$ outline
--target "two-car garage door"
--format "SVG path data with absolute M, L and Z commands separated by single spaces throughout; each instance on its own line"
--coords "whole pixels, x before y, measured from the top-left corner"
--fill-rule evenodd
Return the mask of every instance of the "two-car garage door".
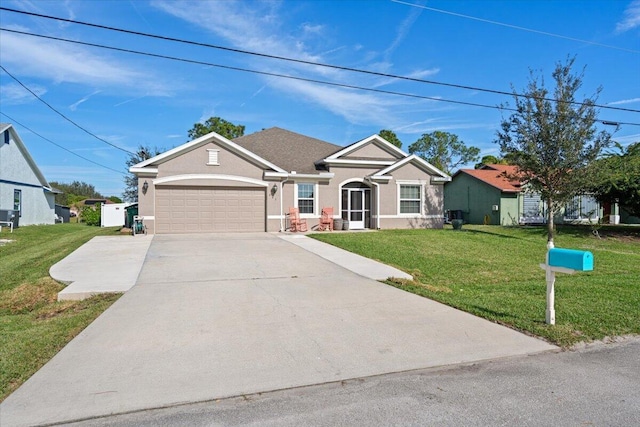
M 168 233 L 230 232 L 261 232 L 265 231 L 266 208 L 265 204 L 266 194 L 264 189 L 260 188 L 228 187 L 205 187 L 157 186 L 155 192 L 156 201 L 155 212 L 155 232 L 159 234 Z

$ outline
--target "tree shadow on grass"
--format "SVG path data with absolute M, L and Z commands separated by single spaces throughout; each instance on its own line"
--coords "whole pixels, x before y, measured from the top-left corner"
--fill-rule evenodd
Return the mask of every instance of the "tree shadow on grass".
M 477 313 L 482 313 L 496 320 L 501 319 L 514 319 L 516 318 L 513 314 L 509 313 L 492 310 L 485 307 L 474 305 L 470 305 L 470 309 L 471 308 Z
M 485 307 L 474 305 L 469 306 L 478 313 L 482 313 L 486 315 L 486 317 L 491 319 L 497 323 L 519 330 L 525 331 L 523 329 L 517 326 L 518 321 L 523 321 L 530 322 L 538 326 L 542 326 L 546 325 L 544 318 L 534 317 L 535 318 L 528 317 L 522 318 L 510 313 L 492 310 Z
M 464 230 L 459 230 L 466 233 L 476 234 L 489 235 L 501 238 L 509 239 L 522 240 L 526 240 L 521 237 L 513 236 L 490 231 L 481 230 L 467 229 L 462 229 Z

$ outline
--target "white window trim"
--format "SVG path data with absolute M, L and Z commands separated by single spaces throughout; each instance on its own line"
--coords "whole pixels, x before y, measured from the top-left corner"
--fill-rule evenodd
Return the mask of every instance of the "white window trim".
M 298 184 L 310 184 L 314 186 L 314 196 L 313 200 L 314 206 L 313 204 L 314 211 L 312 214 L 306 213 L 300 213 L 301 218 L 318 218 L 318 210 L 319 190 L 319 186 L 318 182 L 300 181 L 294 183 L 294 206 L 299 208 L 298 201 Z
M 424 208 L 424 198 L 425 186 L 424 181 L 415 180 L 411 181 L 400 180 L 396 180 L 397 190 L 397 217 L 412 217 L 421 216 L 421 217 L 425 215 Z M 400 208 L 401 204 L 401 185 L 416 185 L 420 187 L 420 211 L 417 213 L 402 213 Z
M 207 165 L 219 165 L 219 154 L 220 150 L 218 149 L 207 149 L 208 154 Z M 212 157 L 213 154 L 215 157 L 215 161 L 213 162 L 211 161 Z

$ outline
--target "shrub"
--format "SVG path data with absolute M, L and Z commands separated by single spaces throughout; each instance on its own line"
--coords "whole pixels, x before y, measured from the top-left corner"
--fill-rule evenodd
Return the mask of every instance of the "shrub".
M 100 226 L 101 222 L 101 204 L 97 204 L 92 206 L 83 206 L 80 214 L 82 221 L 91 226 Z

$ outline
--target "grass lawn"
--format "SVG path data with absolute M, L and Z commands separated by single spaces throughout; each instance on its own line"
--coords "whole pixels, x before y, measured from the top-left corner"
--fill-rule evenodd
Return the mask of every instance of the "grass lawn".
M 555 290 L 556 325 L 545 325 L 546 293 L 545 272 L 538 266 L 545 261 L 546 245 L 546 231 L 542 228 L 525 228 L 465 225 L 462 231 L 454 231 L 449 226 L 443 230 L 389 230 L 366 233 L 337 233 L 315 234 L 311 237 L 396 267 L 414 275 L 414 282 L 393 281 L 388 283 L 401 289 L 418 294 L 488 319 L 544 338 L 560 346 L 568 347 L 580 341 L 588 341 L 629 334 L 640 334 L 640 228 L 612 228 L 604 227 L 600 230 L 601 240 L 594 236 L 588 227 L 560 227 L 555 240 L 556 247 L 589 250 L 594 254 L 594 271 L 571 275 L 557 274 Z
M 13 241 L 0 247 L 0 401 L 5 398 L 58 352 L 65 345 L 117 299 L 119 295 L 98 296 L 84 301 L 57 302 L 57 293 L 65 287 L 51 279 L 48 273 L 50 267 L 93 237 L 99 235 L 116 235 L 116 228 L 91 227 L 81 224 L 55 224 L 57 225 L 20 227 L 10 234 L 8 228 L 3 227 L 0 238 Z

